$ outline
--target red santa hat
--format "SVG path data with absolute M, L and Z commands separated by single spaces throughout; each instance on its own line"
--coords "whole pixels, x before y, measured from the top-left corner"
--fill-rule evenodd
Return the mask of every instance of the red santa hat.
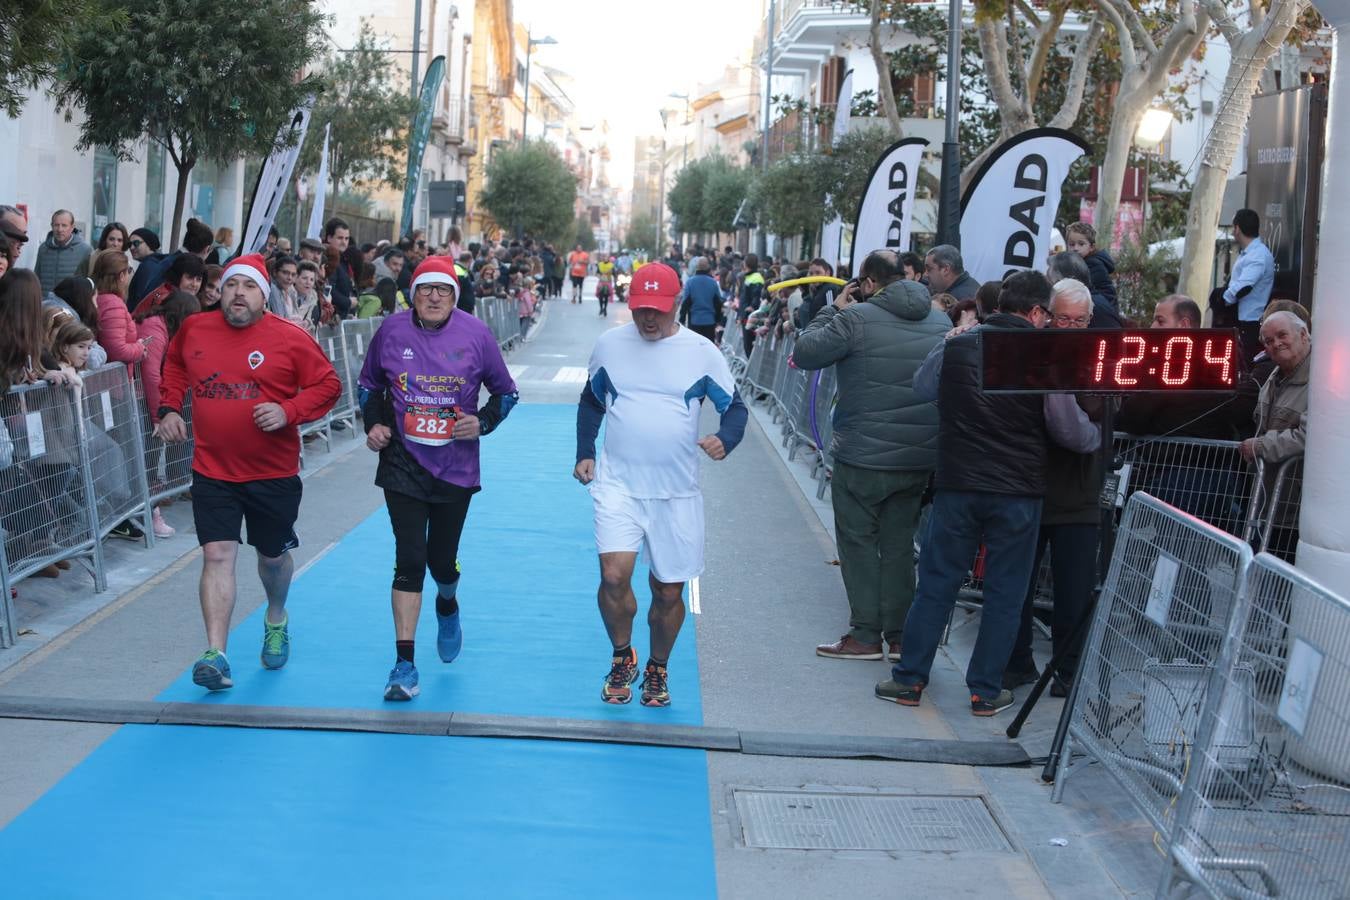
M 257 284 L 265 296 L 270 293 L 270 281 L 265 261 L 262 255 L 256 253 L 238 257 L 230 262 L 221 276 L 220 285 L 224 286 L 232 276 L 241 275 L 248 277 Z
M 449 257 L 439 256 L 430 256 L 420 263 L 414 272 L 411 289 L 415 293 L 419 285 L 445 284 L 450 285 L 457 301 L 459 294 L 459 285 L 453 261 Z

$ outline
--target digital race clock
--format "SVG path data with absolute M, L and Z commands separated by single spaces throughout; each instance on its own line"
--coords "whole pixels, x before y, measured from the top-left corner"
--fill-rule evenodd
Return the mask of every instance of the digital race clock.
M 1235 391 L 1241 370 L 1237 332 L 1223 329 L 1135 329 L 1113 330 L 1077 329 L 1010 329 L 980 328 L 977 333 L 981 347 L 983 391 L 988 392 L 1059 392 L 1104 393 Z

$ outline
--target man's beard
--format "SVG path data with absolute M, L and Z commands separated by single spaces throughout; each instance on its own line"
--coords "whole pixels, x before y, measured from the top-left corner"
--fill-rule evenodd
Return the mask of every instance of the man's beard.
M 265 310 L 259 309 L 255 312 L 247 307 L 241 315 L 233 312 L 233 306 L 222 305 L 222 311 L 227 323 L 236 328 L 242 328 L 250 326 L 262 318 Z

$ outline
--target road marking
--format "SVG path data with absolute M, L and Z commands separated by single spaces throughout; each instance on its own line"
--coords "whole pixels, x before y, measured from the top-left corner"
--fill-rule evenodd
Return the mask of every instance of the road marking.
M 562 383 L 567 383 L 582 384 L 587 381 L 588 371 L 586 367 L 566 366 L 560 368 L 558 372 L 552 379 L 553 382 Z
M 700 586 L 699 577 L 695 576 L 690 583 L 690 603 L 693 614 L 697 615 L 701 614 Z
M 336 540 L 331 542 L 323 549 L 294 572 L 293 580 L 299 577 L 307 571 L 320 560 L 338 546 L 339 542 Z
M 517 380 L 521 378 L 524 372 L 526 372 L 530 367 L 526 365 L 508 365 L 508 370 L 513 380 Z

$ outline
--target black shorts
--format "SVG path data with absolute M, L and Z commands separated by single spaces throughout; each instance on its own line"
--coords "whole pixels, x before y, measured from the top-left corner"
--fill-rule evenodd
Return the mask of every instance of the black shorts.
M 574 287 L 579 288 L 583 287 L 585 276 L 581 276 L 571 275 L 571 282 Z
M 302 483 L 299 476 L 237 483 L 212 479 L 194 471 L 191 490 L 194 518 L 199 544 L 224 541 L 241 542 L 241 524 L 246 522 L 248 542 L 262 557 L 277 558 L 300 545 L 294 530 L 302 495 Z

